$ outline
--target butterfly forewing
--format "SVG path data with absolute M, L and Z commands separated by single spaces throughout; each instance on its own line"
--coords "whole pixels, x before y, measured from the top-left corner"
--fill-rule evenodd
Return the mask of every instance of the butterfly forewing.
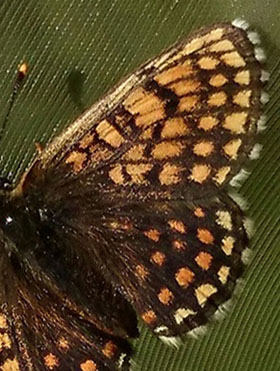
M 129 83 L 123 93 L 123 98 L 119 98 L 111 112 L 103 112 L 100 108 L 100 103 L 87 112 L 76 124 L 46 149 L 42 156 L 39 167 L 53 166 L 61 168 L 64 175 L 66 164 L 73 175 L 81 175 L 86 172 L 97 182 L 103 182 L 106 189 L 116 190 L 133 187 L 146 195 L 152 191 L 157 193 L 167 189 L 175 190 L 192 197 L 203 188 L 205 192 L 223 186 L 240 170 L 242 164 L 255 143 L 256 124 L 261 112 L 261 71 L 259 62 L 255 58 L 253 47 L 244 30 L 228 25 L 219 25 L 206 30 L 147 64 L 137 73 L 128 79 Z M 106 99 L 114 101 L 115 91 Z M 62 148 L 56 144 L 65 144 Z M 80 131 L 83 124 L 84 132 Z M 137 191 L 132 194 L 137 197 Z
M 35 244 L 29 248 L 27 242 L 21 250 L 18 245 L 19 237 L 7 232 L 12 242 L 4 247 L 10 254 L 3 264 L 13 277 L 12 283 L 18 293 L 12 296 L 2 291 L 1 335 L 8 337 L 10 347 L 2 344 L 2 368 L 10 362 L 17 364 L 18 369 L 59 370 L 72 367 L 84 371 L 110 370 L 125 367 L 129 350 L 125 338 L 137 335 L 135 311 L 156 335 L 171 337 L 183 334 L 208 322 L 210 316 L 230 297 L 243 270 L 242 255 L 247 247 L 247 237 L 243 224 L 243 212 L 227 193 L 225 187 L 240 170 L 253 148 L 262 107 L 261 99 L 262 73 L 251 39 L 243 29 L 227 24 L 218 24 L 201 31 L 144 65 L 85 113 L 41 152 L 10 196 L 10 203 L 23 214 L 23 220 L 31 220 Z M 57 344 L 62 338 L 68 349 L 64 353 Z M 28 310 L 35 315 L 27 318 Z M 36 292 L 41 286 L 43 293 Z

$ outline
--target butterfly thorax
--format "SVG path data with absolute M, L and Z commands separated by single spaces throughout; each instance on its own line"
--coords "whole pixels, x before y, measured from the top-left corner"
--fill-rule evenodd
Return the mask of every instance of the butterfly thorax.
M 5 242 L 4 245 L 9 254 L 13 251 L 14 253 L 22 255 L 27 250 L 36 246 L 36 239 L 38 239 L 38 230 L 37 226 L 39 221 L 39 214 L 30 211 L 26 205 L 20 200 L 8 200 L 7 193 L 1 194 L 0 203 L 0 227 L 2 231 Z

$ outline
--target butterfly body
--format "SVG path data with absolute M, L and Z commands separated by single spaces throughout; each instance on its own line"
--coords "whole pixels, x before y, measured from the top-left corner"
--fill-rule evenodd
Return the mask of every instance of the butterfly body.
M 0 326 L 1 336 L 6 339 L 0 357 L 0 365 L 5 371 L 9 365 L 16 370 L 80 370 L 84 371 L 113 370 L 127 367 L 130 348 L 126 338 L 138 336 L 136 313 L 158 336 L 171 337 L 182 335 L 207 323 L 211 315 L 219 310 L 220 305 L 232 297 L 235 286 L 244 269 L 242 255 L 248 244 L 243 212 L 227 193 L 227 187 L 246 161 L 256 141 L 257 125 L 262 110 L 261 93 L 261 66 L 255 55 L 254 46 L 243 29 L 225 23 L 206 28 L 144 65 L 76 120 L 73 124 L 41 151 L 15 188 L 2 190 L 0 204 L 0 241 L 2 273 Z

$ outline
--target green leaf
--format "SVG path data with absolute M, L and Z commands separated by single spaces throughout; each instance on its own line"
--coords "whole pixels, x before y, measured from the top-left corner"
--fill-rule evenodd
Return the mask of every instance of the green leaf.
M 274 371 L 280 369 L 279 345 L 280 341 L 280 221 L 280 157 L 279 153 L 280 133 L 279 103 L 280 99 L 280 43 L 279 0 L 264 2 L 249 0 L 169 0 L 86 0 L 2 0 L 0 6 L 0 35 L 1 61 L 0 65 L 1 99 L 0 122 L 4 119 L 11 94 L 18 64 L 26 60 L 30 66 L 28 77 L 17 97 L 0 148 L 0 174 L 17 180 L 35 155 L 35 141 L 45 144 L 99 98 L 119 80 L 149 58 L 156 55 L 173 43 L 199 27 L 221 21 L 231 21 L 237 17 L 245 18 L 260 34 L 267 57 L 267 69 L 271 74 L 268 90 L 271 98 L 266 108 L 268 129 L 259 139 L 264 148 L 261 157 L 250 166 L 252 173 L 239 192 L 249 202 L 248 215 L 255 221 L 255 233 L 252 239 L 253 259 L 244 276 L 243 290 L 224 320 L 210 326 L 205 336 L 196 340 L 187 337 L 179 349 L 175 350 L 162 343 L 142 325 L 141 338 L 133 342 L 135 351 L 133 359 L 138 370 L 211 371 Z

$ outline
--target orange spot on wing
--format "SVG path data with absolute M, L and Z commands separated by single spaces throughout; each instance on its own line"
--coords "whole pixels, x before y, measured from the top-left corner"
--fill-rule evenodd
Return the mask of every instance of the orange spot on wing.
M 151 261 L 160 266 L 161 266 L 165 263 L 166 257 L 164 253 L 159 251 L 157 251 L 153 253 L 151 257 Z
M 84 164 L 86 160 L 86 153 L 82 152 L 72 151 L 74 152 L 70 152 L 69 156 L 66 158 L 65 162 L 68 164 L 72 164 L 74 172 L 77 173 L 81 171 L 84 167 Z
M 198 156 L 206 157 L 210 155 L 213 151 L 214 150 L 214 146 L 212 142 L 211 141 L 207 141 L 203 140 L 194 145 L 193 152 Z
M 199 59 L 198 64 L 201 69 L 210 70 L 211 70 L 215 69 L 218 65 L 220 63 L 218 59 L 217 59 L 212 56 L 204 56 Z
M 133 146 L 124 156 L 125 160 L 130 161 L 136 161 L 143 160 L 144 158 L 144 152 L 146 145 L 144 144 L 140 144 Z
M 5 349 L 10 349 L 12 344 L 11 341 L 11 340 L 7 332 L 3 332 L 5 333 L 0 333 L 0 353 Z
M 189 111 L 193 110 L 196 106 L 199 100 L 199 97 L 196 95 L 191 95 L 189 96 L 183 97 L 180 99 L 178 108 L 180 112 Z
M 16 358 L 12 359 L 7 359 L 3 364 L 1 367 L 1 371 L 21 371 L 20 367 L 19 369 L 19 364 Z
M 157 318 L 155 313 L 153 312 L 155 311 L 150 310 L 148 311 L 147 311 L 141 315 L 142 319 L 148 324 L 150 325 L 151 324 L 155 322 Z
M 161 303 L 163 303 L 165 305 L 170 305 L 174 298 L 174 296 L 173 294 L 168 288 L 164 287 L 165 288 L 161 288 L 160 293 L 159 292 L 158 297 Z
M 136 126 L 146 127 L 155 122 L 165 117 L 164 101 L 163 101 L 153 93 L 149 92 L 142 88 L 138 88 L 135 92 L 131 93 L 124 102 L 124 105 L 127 110 L 134 115 L 136 115 Z
M 226 39 L 225 40 L 219 41 L 216 43 L 212 44 L 209 48 L 211 52 L 218 52 L 227 51 L 231 50 L 235 48 L 232 42 Z
M 190 132 L 183 118 L 181 117 L 176 117 L 166 120 L 164 123 L 163 130 L 162 128 L 161 136 L 163 139 L 170 138 L 175 138 L 186 135 L 186 134 Z
M 58 348 L 59 348 L 63 351 L 68 351 L 69 347 L 69 343 L 68 341 L 65 337 L 61 337 L 60 339 L 59 337 L 58 344 Z
M 181 249 L 181 251 L 185 250 L 187 246 L 185 242 L 183 241 L 178 240 L 174 240 L 172 243 L 173 248 L 180 251 Z
M 117 349 L 116 343 L 115 345 L 112 341 L 108 341 L 105 345 L 102 350 L 102 353 L 108 358 L 112 358 L 114 355 Z
M 91 360 L 86 360 L 86 361 L 80 364 L 80 367 L 82 371 L 98 371 L 98 370 L 97 366 L 95 362 Z
M 224 54 L 220 57 L 223 62 L 228 65 L 235 68 L 244 67 L 246 64 L 243 58 L 237 51 L 233 51 L 233 52 L 226 53 Z
M 163 119 L 165 117 L 165 113 L 164 109 L 160 107 L 161 108 L 159 108 L 147 113 L 145 112 L 142 114 L 136 117 L 136 125 L 142 127 L 146 127 L 158 121 Z
M 124 141 L 124 139 L 114 126 L 113 126 L 105 119 L 98 124 L 96 128 L 96 131 L 100 138 L 113 147 L 116 148 L 120 147 L 121 145 Z
M 250 81 L 250 72 L 248 70 L 244 70 L 239 72 L 235 75 L 234 81 L 240 85 L 249 85 Z
M 147 277 L 149 273 L 147 269 L 141 264 L 140 264 L 136 266 L 136 275 L 142 279 L 146 279 L 146 277 Z
M 170 185 L 179 183 L 181 179 L 181 175 L 180 174 L 183 170 L 182 168 L 174 164 L 171 164 L 167 163 L 165 164 L 164 164 L 163 168 L 159 174 L 159 180 L 162 185 Z
M 150 230 L 144 232 L 144 235 L 148 237 L 150 239 L 156 242 L 158 242 L 160 238 L 160 232 L 158 230 L 154 229 L 150 229 Z
M 117 184 L 123 184 L 124 182 L 124 177 L 122 171 L 122 165 L 118 164 L 116 166 L 112 168 L 109 172 L 109 175 L 113 182 Z
M 228 166 L 224 166 L 226 167 L 221 167 L 216 173 L 214 177 L 215 182 L 220 185 L 227 179 L 227 176 L 230 172 L 231 168 Z
M 206 252 L 201 252 L 196 256 L 195 260 L 196 262 L 202 269 L 207 270 L 210 268 L 211 264 L 213 258 L 212 255 Z
M 185 80 L 181 80 L 173 83 L 168 87 L 172 89 L 177 96 L 181 96 L 186 95 L 190 93 L 192 93 L 198 90 L 201 84 L 200 82 L 193 79 L 189 79 Z
M 224 75 L 220 74 L 217 74 L 211 77 L 209 82 L 212 86 L 216 87 L 220 87 L 224 85 L 228 80 Z
M 165 141 L 155 145 L 155 146 L 152 152 L 153 157 L 156 159 L 161 160 L 166 158 L 177 157 L 180 155 L 185 147 L 183 143 L 175 141 L 173 142 L 165 142 Z
M 197 207 L 194 211 L 195 216 L 199 218 L 201 218 L 205 217 L 205 212 L 201 209 L 203 208 Z
M 79 146 L 81 149 L 85 149 L 89 147 L 93 142 L 94 136 L 92 133 L 87 133 L 79 142 Z
M 207 283 L 208 284 L 203 284 L 198 287 L 195 291 L 195 293 L 199 304 L 202 308 L 206 303 L 208 298 L 212 295 L 217 292 L 217 288 L 212 285 Z
M 195 164 L 192 169 L 191 172 L 190 179 L 196 182 L 201 184 L 207 179 L 211 172 L 209 165 L 203 164 Z
M 236 159 L 237 158 L 237 154 L 242 142 L 243 141 L 239 138 L 235 139 L 234 139 L 226 143 L 223 147 L 223 149 L 227 156 L 228 156 L 232 159 Z
M 206 131 L 210 130 L 217 125 L 218 125 L 219 121 L 215 117 L 211 116 L 204 116 L 200 119 L 198 127 Z
M 226 255 L 230 256 L 234 247 L 235 239 L 231 236 L 226 236 L 222 241 L 222 249 Z
M 222 28 L 217 28 L 215 29 L 203 36 L 203 39 L 204 37 L 206 43 L 211 43 L 209 42 L 220 40 L 224 34 L 224 31 L 226 31 Z
M 108 160 L 112 155 L 114 153 L 107 148 L 101 147 L 100 143 L 98 144 L 93 144 L 89 147 L 89 151 L 91 155 L 91 160 L 92 164 L 95 164 Z
M 135 89 L 132 93 L 128 95 L 127 99 L 124 101 L 124 105 L 128 107 L 134 106 L 139 102 L 143 101 L 147 96 L 147 92 L 144 88 L 140 87 L 140 88 Z
M 197 236 L 200 241 L 205 244 L 213 244 L 214 240 L 214 238 L 212 234 L 208 229 L 198 228 L 197 231 Z
M 116 220 L 111 222 L 110 225 L 111 228 L 113 229 L 127 231 L 131 230 L 133 228 L 133 224 L 132 223 L 129 219 L 130 218 L 121 218 L 120 220 Z
M 4 314 L 0 314 L 0 329 L 6 329 L 8 328 L 7 319 L 5 315 Z
M 141 163 L 137 164 L 127 164 L 126 166 L 126 170 L 127 172 L 131 177 L 132 182 L 136 184 L 142 184 L 146 182 L 145 175 L 147 173 L 151 170 L 153 166 L 152 164 L 144 163 Z
M 148 140 L 152 139 L 153 134 L 154 130 L 154 127 L 152 126 L 150 127 L 149 127 L 143 131 L 139 138 L 141 140 Z
M 233 113 L 232 113 L 225 118 L 225 122 L 223 123 L 223 127 L 229 130 L 233 133 L 239 134 L 245 132 L 244 126 L 246 122 L 248 114 L 246 113 L 248 112 L 235 112 Z
M 175 278 L 179 285 L 185 288 L 194 280 L 195 275 L 190 269 L 186 267 L 182 267 L 176 272 L 175 277 Z
M 211 106 L 215 106 L 219 107 L 224 105 L 225 104 L 227 100 L 227 96 L 226 93 L 221 91 L 221 92 L 214 93 L 210 96 L 208 100 L 208 104 Z
M 233 102 L 241 107 L 249 108 L 250 106 L 250 100 L 252 91 L 250 90 L 245 90 L 241 91 L 233 96 Z
M 174 67 L 172 67 L 160 73 L 153 78 L 160 84 L 165 85 L 176 80 L 185 78 L 189 76 L 193 73 L 193 69 L 190 65 L 184 64 L 179 64 Z
M 176 231 L 183 234 L 184 233 L 186 233 L 186 228 L 182 221 L 176 220 L 169 220 L 168 223 L 171 228 Z
M 59 362 L 57 357 L 54 354 L 50 353 L 44 357 L 44 360 L 45 366 L 51 370 L 55 369 L 54 368 L 59 366 Z
M 218 276 L 220 281 L 221 281 L 223 285 L 224 284 L 227 282 L 230 271 L 230 267 L 223 265 L 222 265 L 218 272 Z

